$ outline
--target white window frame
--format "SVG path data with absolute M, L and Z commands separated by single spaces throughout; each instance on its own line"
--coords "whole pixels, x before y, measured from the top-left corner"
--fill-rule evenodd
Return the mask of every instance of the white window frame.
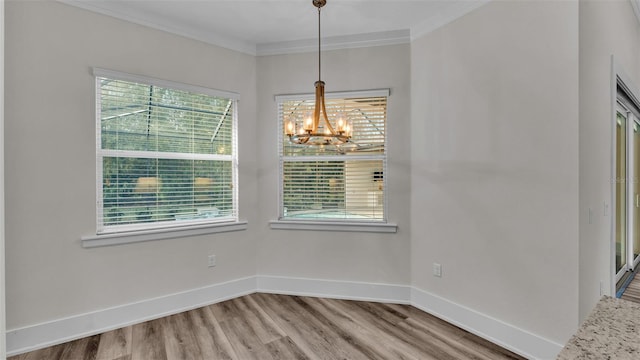
M 385 179 L 383 183 L 383 220 L 371 220 L 365 219 L 361 220 L 353 219 L 317 220 L 283 218 L 284 210 L 283 197 L 284 193 L 283 181 L 284 161 L 332 161 L 332 156 L 284 156 L 284 136 L 283 117 L 280 104 L 285 101 L 296 100 L 313 100 L 316 94 L 310 93 L 296 94 L 276 95 L 275 99 L 278 122 L 278 160 L 279 164 L 278 185 L 278 220 L 270 220 L 270 228 L 282 230 L 316 230 L 358 232 L 374 232 L 393 233 L 397 232 L 397 224 L 388 222 L 388 183 L 387 179 L 388 137 L 387 125 L 385 124 L 384 142 L 385 146 L 384 153 L 366 156 L 354 156 L 352 160 L 382 160 Z M 388 107 L 390 92 L 388 88 L 371 90 L 336 92 L 325 92 L 325 99 L 380 97 L 386 97 Z M 333 160 L 346 160 L 345 158 L 337 159 L 334 155 Z
M 93 68 L 93 74 L 96 79 L 95 89 L 96 93 L 96 126 L 96 234 L 81 237 L 83 247 L 93 247 L 172 238 L 230 231 L 245 230 L 247 226 L 247 222 L 238 218 L 238 165 L 237 108 L 240 94 L 143 76 L 99 68 Z M 119 150 L 107 150 L 101 148 L 101 110 L 100 101 L 99 78 L 108 78 L 117 80 L 135 82 L 148 85 L 209 95 L 233 100 L 233 112 L 232 143 L 233 149 L 231 155 L 199 155 L 176 153 L 162 153 Z M 172 159 L 230 160 L 232 168 L 232 192 L 233 212 L 232 216 L 221 219 L 210 219 L 198 221 L 190 221 L 186 223 L 153 223 L 137 224 L 112 230 L 103 226 L 103 209 L 102 205 L 103 189 L 103 160 L 104 156 L 152 157 Z

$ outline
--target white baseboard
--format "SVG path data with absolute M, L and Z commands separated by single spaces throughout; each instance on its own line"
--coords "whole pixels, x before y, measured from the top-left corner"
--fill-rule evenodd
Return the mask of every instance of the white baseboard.
M 561 345 L 481 313 L 420 289 L 406 285 L 400 285 L 271 276 L 254 276 L 115 307 L 7 331 L 6 335 L 7 355 L 11 356 L 146 321 L 257 292 L 393 303 L 409 304 L 451 323 L 527 358 L 545 360 L 554 359 L 561 349 Z
M 256 277 L 252 276 L 222 283 L 124 305 L 73 316 L 17 329 L 7 330 L 6 334 L 7 350 L 7 355 L 10 356 L 93 335 L 138 323 L 193 309 L 255 292 L 256 286 Z
M 406 285 L 398 285 L 358 282 L 314 279 L 273 276 L 257 276 L 257 292 L 304 296 L 323 297 L 327 298 L 383 302 L 405 304 L 409 304 L 410 298 L 410 287 Z
M 420 289 L 413 287 L 411 291 L 411 304 L 417 308 L 431 314 L 505 348 L 529 359 L 548 360 L 553 360 L 562 349 L 562 345 L 499 320 Z

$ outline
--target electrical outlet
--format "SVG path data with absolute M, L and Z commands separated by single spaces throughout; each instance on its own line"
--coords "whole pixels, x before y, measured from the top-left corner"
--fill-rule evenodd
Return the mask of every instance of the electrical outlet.
M 216 265 L 216 256 L 214 255 L 209 255 L 208 258 L 208 267 L 215 267 Z
M 438 263 L 433 263 L 433 275 L 437 277 L 442 277 L 442 265 Z

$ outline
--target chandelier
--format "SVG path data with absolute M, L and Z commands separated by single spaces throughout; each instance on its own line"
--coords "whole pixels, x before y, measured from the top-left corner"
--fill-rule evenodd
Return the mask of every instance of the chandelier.
M 325 83 L 321 79 L 321 51 L 320 18 L 321 8 L 326 4 L 326 0 L 313 0 L 313 4 L 318 10 L 318 81 L 315 82 L 315 103 L 313 115 L 305 118 L 302 123 L 302 125 L 296 132 L 296 127 L 295 120 L 289 119 L 285 125 L 285 132 L 288 137 L 290 142 L 295 144 L 316 145 L 340 145 L 348 142 L 352 135 L 352 129 L 345 119 L 341 117 L 337 119 L 334 128 L 329 121 L 325 104 L 325 94 L 324 87 Z M 323 122 L 321 125 L 321 118 Z

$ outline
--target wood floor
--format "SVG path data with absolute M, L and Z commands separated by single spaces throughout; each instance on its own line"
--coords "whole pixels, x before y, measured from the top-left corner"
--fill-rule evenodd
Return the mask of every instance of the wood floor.
M 627 287 L 623 293 L 624 294 L 620 297 L 623 299 L 640 303 L 640 275 L 635 274 L 634 278 L 632 280 Z
M 472 334 L 425 313 L 411 306 L 257 293 L 182 313 L 12 357 L 8 360 L 61 359 L 131 360 L 218 359 L 259 360 L 280 359 L 346 359 L 350 360 L 395 359 L 432 360 L 476 359 L 493 360 L 522 358 Z

